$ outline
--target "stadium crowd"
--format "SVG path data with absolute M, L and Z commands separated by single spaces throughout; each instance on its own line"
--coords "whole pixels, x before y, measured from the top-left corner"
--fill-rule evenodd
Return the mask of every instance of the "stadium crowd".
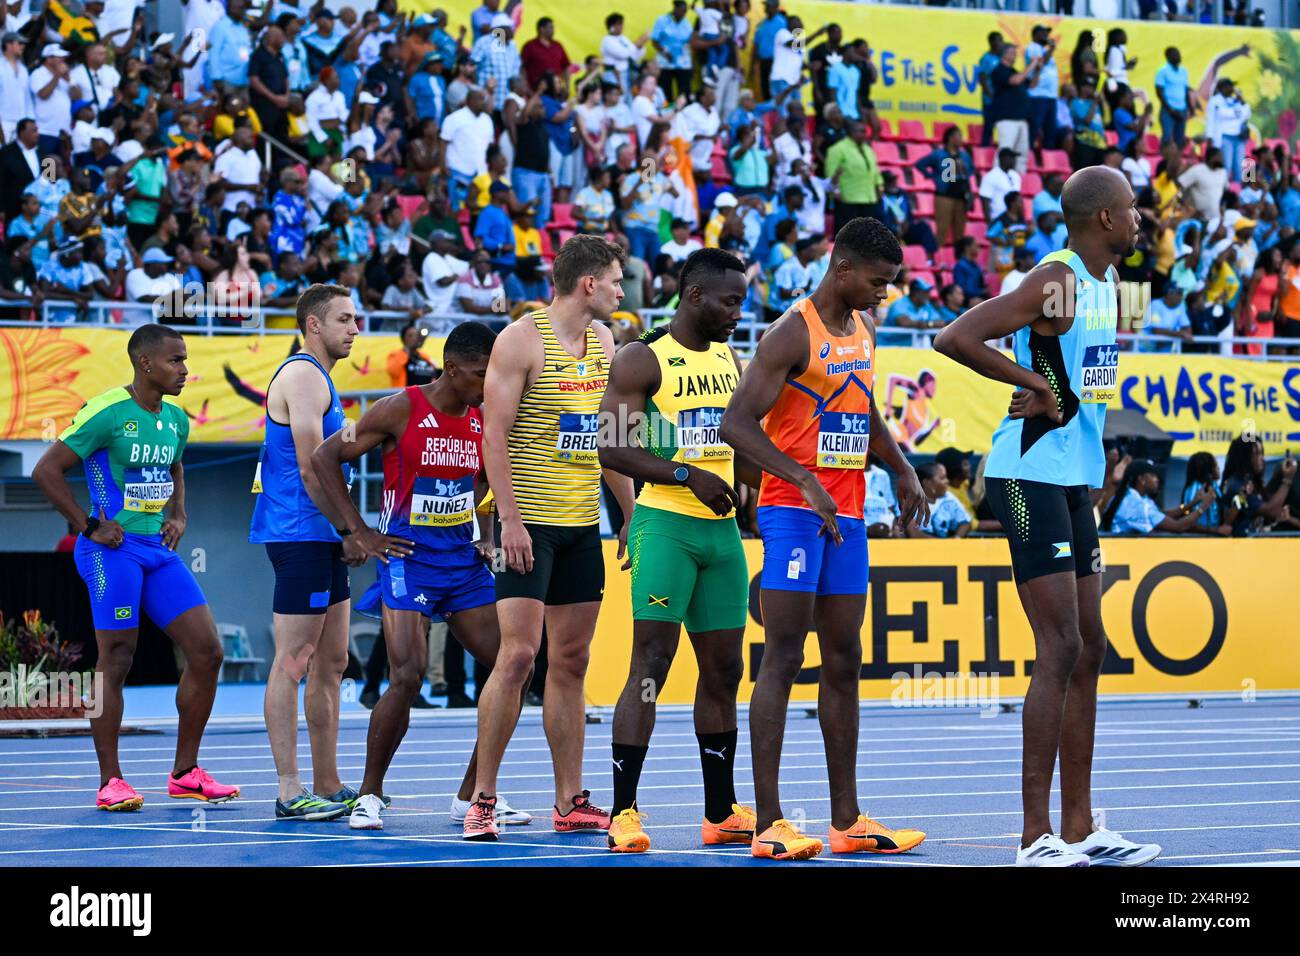
M 830 23 L 809 31 L 774 0 L 752 10 L 749 0 L 669 0 L 647 34 L 627 36 L 621 14 L 609 14 L 598 50 L 570 50 L 550 18 L 520 25 L 515 2 L 489 0 L 456 25 L 442 11 L 403 13 L 389 0 L 366 12 L 307 3 L 186 0 L 184 36 L 146 34 L 144 12 L 128 3 L 89 1 L 79 26 L 46 16 L 7 17 L 0 67 L 1 316 L 78 320 L 95 299 L 152 304 L 169 295 L 166 322 L 236 325 L 256 307 L 288 310 L 310 282 L 336 282 L 352 289 L 359 314 L 377 314 L 403 338 L 390 368 L 395 386 L 433 370 L 409 324 L 425 316 L 480 316 L 500 324 L 551 296 L 548 267 L 556 248 L 576 232 L 610 235 L 629 253 L 615 338 L 627 342 L 676 300 L 679 265 L 701 245 L 732 250 L 749 265 L 748 313 L 769 322 L 816 285 L 829 263 L 828 236 L 852 217 L 876 215 L 904 242 L 905 267 L 877 315 L 885 345 L 940 328 L 979 300 L 1008 289 L 1065 240 L 1059 194 L 1071 170 L 1100 162 L 1122 169 L 1137 193 L 1144 226 L 1136 253 L 1121 265 L 1121 278 L 1151 295 L 1121 320 L 1141 351 L 1226 351 L 1233 346 L 1188 342 L 1193 334 L 1300 340 L 1300 189 L 1287 142 L 1252 140 L 1251 110 L 1221 64 L 1196 82 L 1171 46 L 1150 90 L 1130 88 L 1124 29 L 1079 33 L 1067 58 L 1045 25 L 1022 50 L 994 32 L 979 63 L 984 122 L 967 126 L 882 119 L 871 98 L 879 79 L 871 43 Z M 1174 515 L 1150 512 L 1155 472 L 1118 465 L 1101 513 L 1108 527 L 1231 533 L 1290 526 L 1290 478 L 1279 465 L 1269 481 L 1238 448 L 1218 476 L 1199 458 Z M 883 503 L 876 534 L 949 534 L 993 529 L 968 457 L 948 455 L 922 475 L 937 504 L 929 528 L 896 528 Z M 896 428 L 924 383 L 909 383 L 907 401 L 884 409 Z M 185 310 L 180 300 L 191 289 L 225 308 Z M 1292 351 L 1285 343 L 1235 345 L 1241 352 Z M 1204 116 L 1206 134 L 1192 141 L 1185 130 L 1190 117 Z
M 871 98 L 879 79 L 870 42 L 830 23 L 811 31 L 773 0 L 752 11 L 748 0 L 671 0 L 645 36 L 627 37 L 621 14 L 609 14 L 598 50 L 569 50 L 549 18 L 521 25 L 515 3 L 488 0 L 463 24 L 451 24 L 444 12 L 400 13 L 392 0 L 360 15 L 350 7 L 272 2 L 251 12 L 247 0 L 186 0 L 184 36 L 146 34 L 142 9 L 91 0 L 77 26 L 47 16 L 7 17 L 0 68 L 0 202 L 6 242 L 0 273 L 5 318 L 27 317 L 48 300 L 50 319 L 74 322 L 94 299 L 144 302 L 196 288 L 222 309 L 169 309 L 169 321 L 239 324 L 257 301 L 266 309 L 286 308 L 311 281 L 337 281 L 353 289 L 359 310 L 388 313 L 392 326 L 425 315 L 479 315 L 498 320 L 550 295 L 548 265 L 556 248 L 577 231 L 611 235 L 630 253 L 620 335 L 636 335 L 648 311 L 674 306 L 679 265 L 699 245 L 732 249 L 750 265 L 749 313 L 770 321 L 819 280 L 829 259 L 827 236 L 851 217 L 870 213 L 892 226 L 906 246 L 905 270 L 878 313 L 889 343 L 940 327 L 977 301 L 1006 289 L 1064 241 L 1059 191 L 1071 169 L 1102 162 L 1123 169 L 1140 197 L 1144 226 L 1139 251 L 1123 265 L 1123 278 L 1143 290 L 1127 326 L 1151 334 L 1141 350 L 1232 350 L 1226 345 L 1174 341 L 1197 335 L 1300 336 L 1299 191 L 1286 142 L 1252 142 L 1249 107 L 1222 68 L 1195 84 L 1172 47 L 1151 91 L 1130 89 L 1124 29 L 1080 34 L 1068 59 L 1043 25 L 1022 51 L 995 33 L 977 66 L 985 100 L 983 122 L 966 127 L 882 119 Z M 1186 121 L 1200 113 L 1207 135 L 1189 141 Z M 1250 343 L 1238 351 L 1292 350 Z

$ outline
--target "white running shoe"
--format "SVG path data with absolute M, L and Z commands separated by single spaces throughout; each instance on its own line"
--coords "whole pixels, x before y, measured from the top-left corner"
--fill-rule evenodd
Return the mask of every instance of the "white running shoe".
M 1130 867 L 1141 866 L 1154 860 L 1162 851 L 1162 847 L 1156 844 L 1139 844 L 1099 825 L 1094 814 L 1094 830 L 1084 840 L 1066 845 L 1070 851 L 1088 856 L 1091 866 Z
M 1015 862 L 1016 867 L 1085 867 L 1091 865 L 1089 856 L 1076 851 L 1054 834 L 1046 833 L 1041 836 L 1028 847 L 1018 849 Z
M 349 817 L 349 828 L 356 830 L 383 830 L 383 824 L 381 813 L 384 808 L 384 803 L 379 796 L 372 794 L 364 794 L 357 800 L 356 804 Z
M 531 814 L 511 807 L 503 796 L 498 794 L 496 798 L 495 822 L 498 826 L 505 825 L 525 825 L 531 822 L 533 818 Z M 453 796 L 451 807 L 451 814 L 452 822 L 458 824 L 464 824 L 467 813 L 472 805 L 472 801 L 463 801 Z

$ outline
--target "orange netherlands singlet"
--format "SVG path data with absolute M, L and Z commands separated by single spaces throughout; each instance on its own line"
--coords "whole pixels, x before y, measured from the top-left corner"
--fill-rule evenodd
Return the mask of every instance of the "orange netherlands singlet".
M 843 338 L 830 335 L 809 297 L 793 306 L 806 323 L 809 343 L 808 365 L 802 375 L 786 382 L 775 405 L 764 420 L 763 429 L 777 448 L 813 473 L 836 501 L 838 515 L 862 519 L 872 391 L 874 386 L 872 343 L 863 317 L 855 311 L 853 332 Z M 758 505 L 808 508 L 796 486 L 764 472 Z

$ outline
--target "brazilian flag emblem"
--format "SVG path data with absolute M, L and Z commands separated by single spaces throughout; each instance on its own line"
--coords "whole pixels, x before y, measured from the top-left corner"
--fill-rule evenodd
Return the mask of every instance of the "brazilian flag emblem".
M 135 420 L 127 420 L 123 426 L 124 435 L 134 436 L 138 434 L 138 422 Z
M 114 616 L 116 620 L 128 620 L 132 617 L 131 609 L 128 605 L 127 607 L 117 607 L 114 611 Z
M 669 367 L 685 367 L 687 361 L 682 357 L 670 357 L 668 360 Z

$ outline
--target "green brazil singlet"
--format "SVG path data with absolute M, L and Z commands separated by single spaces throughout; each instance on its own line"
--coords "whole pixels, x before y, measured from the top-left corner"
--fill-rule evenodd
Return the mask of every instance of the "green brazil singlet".
M 90 495 L 92 516 L 98 517 L 101 506 L 106 517 L 120 523 L 126 533 L 157 535 L 162 528 L 164 510 L 174 491 L 170 466 L 181 459 L 188 436 L 189 422 L 184 411 L 165 397 L 159 413 L 151 413 L 138 404 L 125 387 L 116 387 L 88 400 L 59 439 L 83 459 Z

